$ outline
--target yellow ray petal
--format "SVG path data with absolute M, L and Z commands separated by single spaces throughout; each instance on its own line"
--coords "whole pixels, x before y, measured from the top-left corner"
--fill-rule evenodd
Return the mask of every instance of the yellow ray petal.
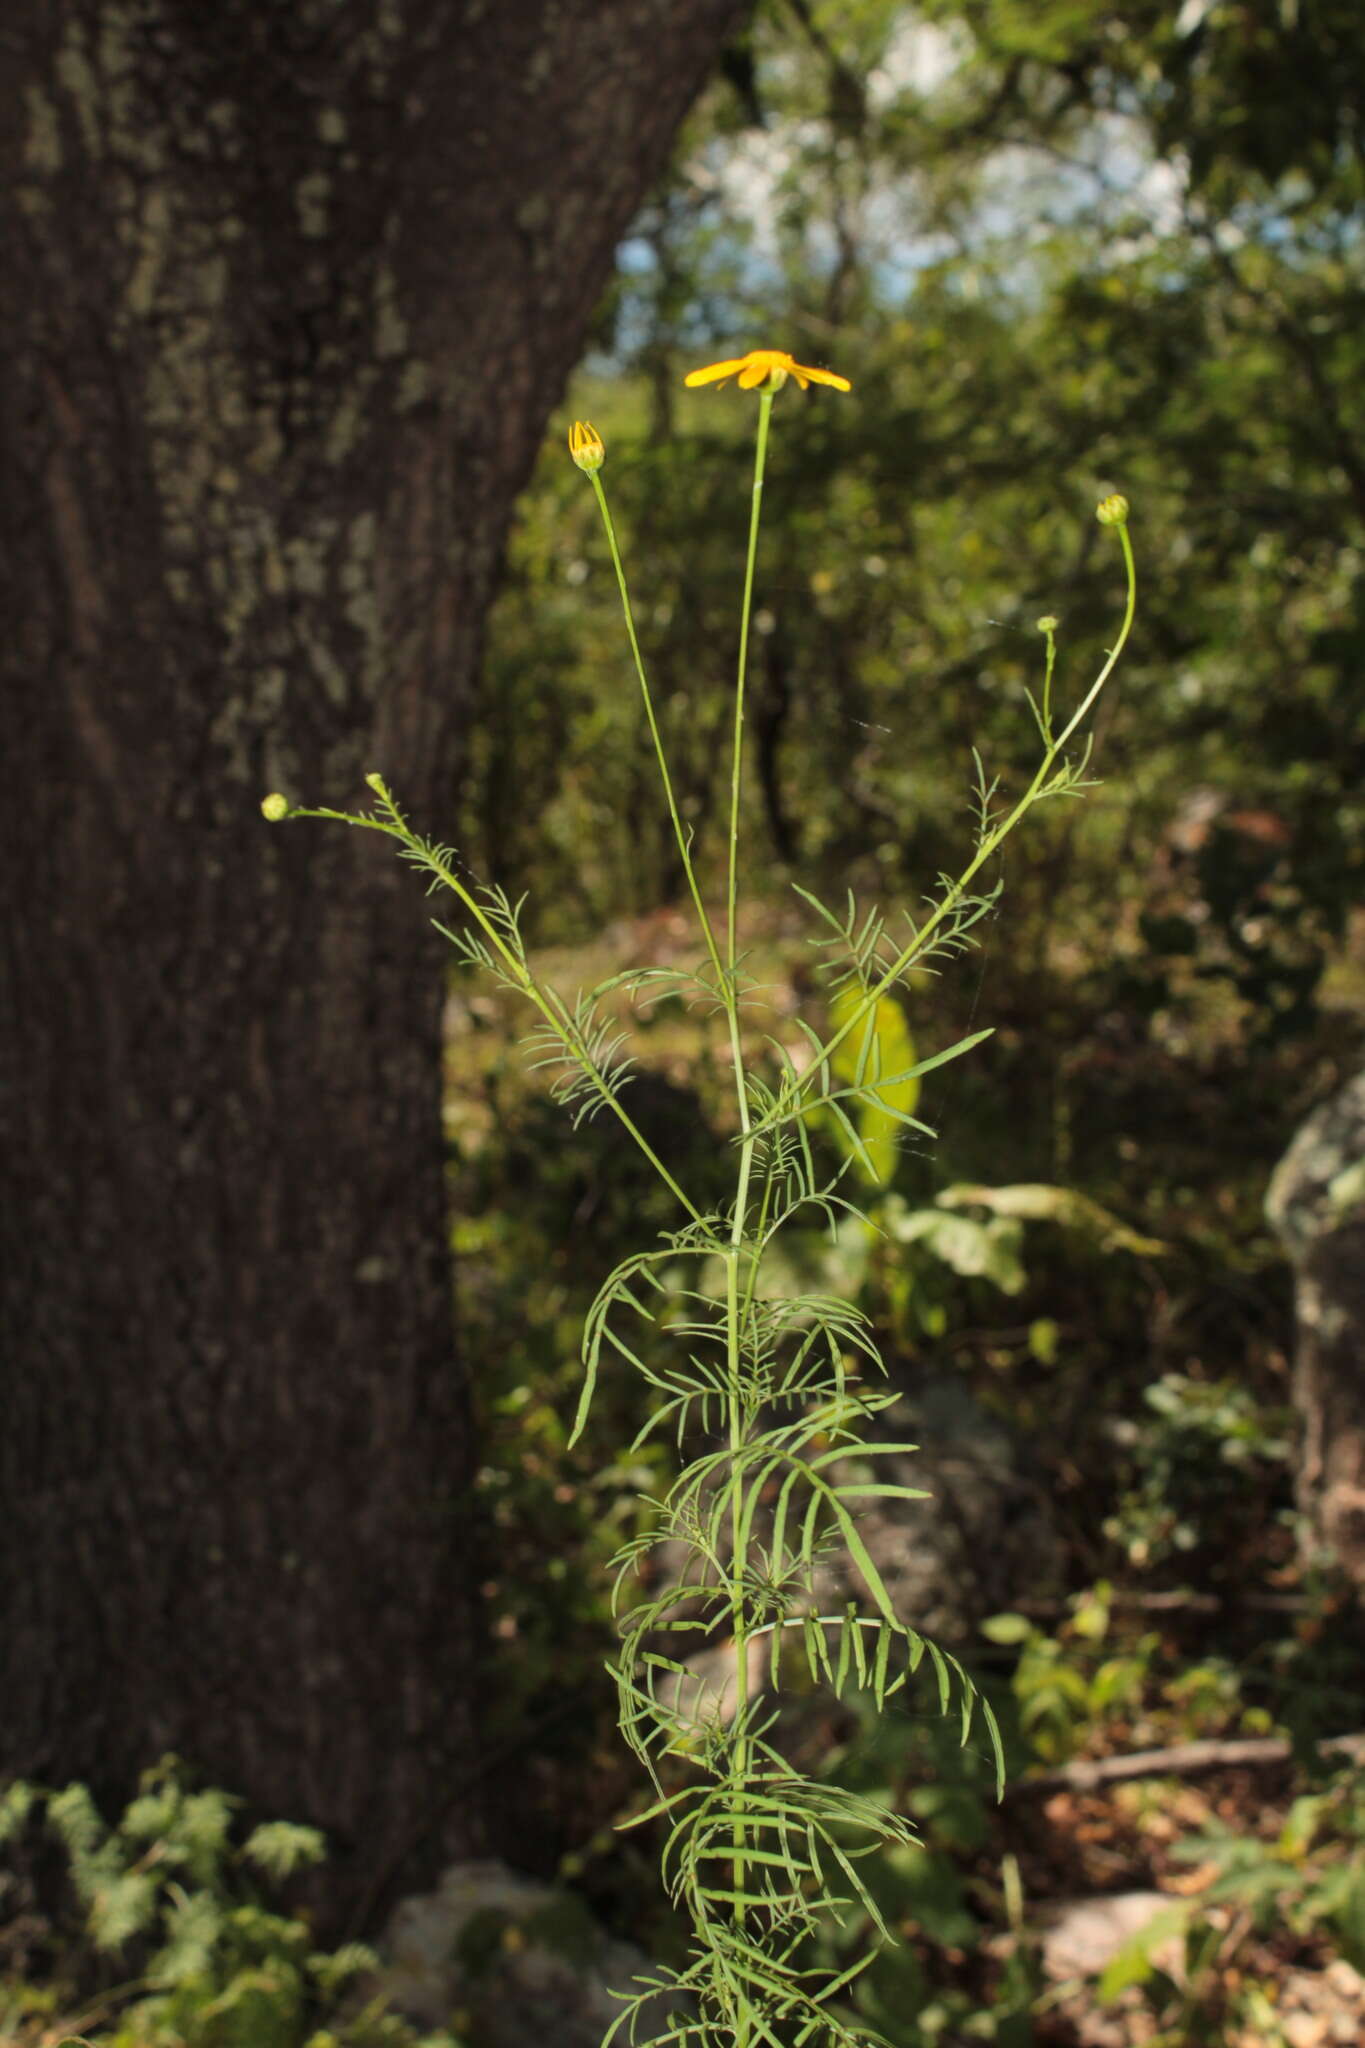
M 740 358 L 707 366 L 690 372 L 684 378 L 685 386 L 695 387 L 726 378 L 744 370 L 750 359 L 747 355 Z
M 851 385 L 849 381 L 838 374 L 806 366 L 800 366 L 793 371 L 803 382 L 807 379 L 846 392 L 851 391 Z

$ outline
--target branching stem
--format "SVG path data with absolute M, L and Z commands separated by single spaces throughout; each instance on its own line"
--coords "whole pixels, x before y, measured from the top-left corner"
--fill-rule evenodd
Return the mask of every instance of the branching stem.
M 445 858 L 414 835 L 381 778 L 372 775 L 371 784 L 388 814 L 385 820 L 325 808 L 295 807 L 290 816 L 325 818 L 376 831 L 398 840 L 412 856 L 457 897 L 496 953 L 506 975 L 534 1006 L 564 1048 L 567 1057 L 578 1065 L 659 1176 L 695 1223 L 703 1222 L 701 1213 L 645 1138 L 615 1092 L 603 1084 L 562 998 L 555 990 L 541 987 L 516 948 L 512 947 L 479 900 Z
M 934 935 L 964 897 L 972 881 L 1039 798 L 1064 749 L 1093 706 L 1118 661 L 1131 632 L 1136 606 L 1136 570 L 1127 525 L 1117 527 L 1127 571 L 1127 602 L 1120 631 L 1100 671 L 1061 733 L 1047 743 L 1042 761 L 1027 790 L 1001 822 L 984 835 L 976 853 L 924 923 L 875 982 L 871 983 L 842 1025 L 812 1052 L 809 1063 L 793 1084 L 792 1095 L 797 1100 L 833 1053 L 866 1022 L 878 1002 L 897 982 L 914 959 L 922 955 Z

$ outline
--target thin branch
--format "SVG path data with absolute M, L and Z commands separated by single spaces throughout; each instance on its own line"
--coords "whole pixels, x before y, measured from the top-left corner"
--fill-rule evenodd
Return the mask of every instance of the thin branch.
M 1013 1781 L 1006 1790 L 1006 1800 L 1016 1804 L 1050 1796 L 1056 1792 L 1091 1793 L 1118 1784 L 1163 1777 L 1198 1778 L 1231 1769 L 1270 1769 L 1294 1760 L 1294 1746 L 1288 1738 L 1268 1737 L 1221 1740 L 1204 1740 L 1095 1760 L 1078 1760 L 1047 1774 Z M 1365 1761 L 1365 1731 L 1326 1739 L 1315 1745 L 1315 1752 L 1327 1762 L 1337 1757 L 1359 1764 Z

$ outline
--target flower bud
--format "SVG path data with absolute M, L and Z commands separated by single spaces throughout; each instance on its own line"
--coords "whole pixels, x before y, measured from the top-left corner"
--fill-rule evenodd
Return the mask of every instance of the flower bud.
M 584 473 L 594 473 L 601 468 L 605 455 L 605 447 L 600 435 L 590 422 L 575 421 L 569 433 L 568 444 L 573 461 Z
M 1060 623 L 1058 617 L 1052 614 L 1046 614 L 1036 619 L 1036 629 L 1043 634 L 1048 635 L 1055 633 Z
M 1129 502 L 1123 494 L 1115 493 L 1104 498 L 1097 507 L 1096 515 L 1100 524 L 1107 526 L 1125 526 L 1129 516 Z
M 269 822 L 278 822 L 287 818 L 291 809 L 290 801 L 282 793 L 274 792 L 264 797 L 260 807 L 263 815 Z

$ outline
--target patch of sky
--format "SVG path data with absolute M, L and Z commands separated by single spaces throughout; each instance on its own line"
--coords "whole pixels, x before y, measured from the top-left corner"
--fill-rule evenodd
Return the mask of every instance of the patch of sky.
M 1157 255 L 1198 224 L 1187 162 L 1182 154 L 1156 155 L 1140 111 L 1120 105 L 1077 125 L 1063 147 L 1004 145 L 980 164 L 971 192 L 942 210 L 917 172 L 887 164 L 857 193 L 855 230 L 861 261 L 889 307 L 906 300 L 923 271 L 948 265 L 964 295 L 984 289 L 1034 303 L 1051 276 L 1050 249 L 1058 236 L 1085 231 L 1100 266 L 1116 266 Z M 732 345 L 738 350 L 771 339 L 753 326 L 761 306 L 784 302 L 794 253 L 815 277 L 832 274 L 840 259 L 839 239 L 829 209 L 828 176 L 835 148 L 822 117 L 800 108 L 729 137 L 708 139 L 680 168 L 697 215 L 710 223 L 694 334 L 674 334 L 688 346 Z M 873 121 L 947 98 L 971 47 L 964 32 L 908 20 L 896 27 L 862 82 Z M 654 332 L 651 299 L 658 257 L 647 233 L 629 234 L 617 252 L 621 291 L 614 347 L 595 359 L 599 373 L 621 367 Z M 1273 244 L 1288 227 L 1289 194 L 1268 195 L 1207 226 L 1209 238 L 1226 250 L 1253 239 Z M 1182 31 L 1197 27 L 1213 0 L 1184 0 Z

